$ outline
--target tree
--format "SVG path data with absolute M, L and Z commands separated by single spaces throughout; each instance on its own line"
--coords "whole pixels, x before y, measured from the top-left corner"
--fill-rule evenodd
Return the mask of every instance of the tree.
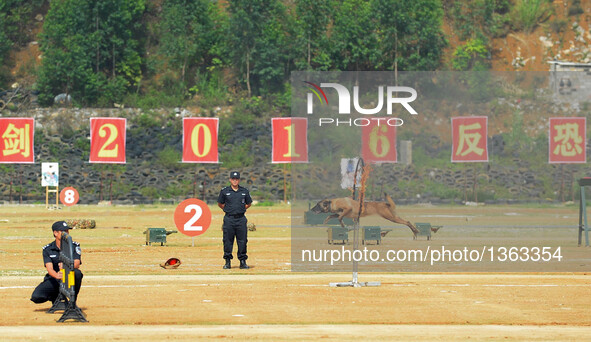
M 455 30 L 454 32 L 459 36 L 460 40 L 476 39 L 480 39 L 486 44 L 488 44 L 488 38 L 501 36 L 507 33 L 508 23 L 508 19 L 506 15 L 509 12 L 510 4 L 508 0 L 475 0 L 471 1 L 456 1 L 451 4 L 451 10 L 450 17 L 454 20 L 450 20 Z
M 4 29 L 0 25 L 0 89 L 4 88 L 7 86 L 6 84 L 9 78 L 9 74 L 7 66 L 8 66 L 8 58 L 10 49 L 12 46 L 12 42 L 8 38 L 5 33 Z M 5 22 L 5 13 L 0 12 L 0 23 Z
M 299 29 L 298 34 L 299 49 L 305 52 L 305 58 L 296 62 L 297 69 L 315 69 L 326 70 L 330 67 L 331 61 L 329 53 L 329 41 L 327 35 L 328 26 L 332 17 L 333 7 L 332 1 L 302 0 L 296 0 L 296 18 L 295 27 Z
M 161 29 L 161 50 L 173 66 L 180 69 L 180 79 L 184 83 L 187 70 L 195 65 L 204 64 L 205 60 L 217 42 L 216 30 L 218 30 L 213 20 L 216 16 L 214 12 L 216 8 L 211 2 L 204 0 L 173 0 L 167 1 L 163 4 L 163 9 Z
M 373 13 L 369 2 L 362 0 L 343 0 L 335 10 L 335 17 L 331 35 L 332 51 L 334 66 L 340 70 L 369 70 L 374 69 L 374 62 L 379 49 L 377 45 L 375 22 L 373 19 L 375 13 Z
M 244 81 L 247 87 L 248 97 L 252 96 L 253 88 L 257 90 L 267 90 L 271 91 L 279 89 L 285 77 L 286 71 L 285 65 L 289 57 L 283 53 L 286 43 L 285 30 L 283 21 L 286 16 L 284 7 L 278 0 L 228 0 L 229 21 L 228 30 L 229 42 L 228 42 L 232 57 L 242 72 Z
M 31 37 L 26 26 L 34 10 L 38 9 L 43 4 L 43 0 L 0 0 L 0 89 L 8 87 L 7 84 L 12 77 L 9 72 L 12 62 L 9 57 L 11 49 L 18 48 L 28 43 Z
M 44 23 L 43 31 L 40 35 L 40 47 L 44 57 L 38 76 L 39 103 L 45 105 L 51 105 L 54 96 L 60 93 L 71 94 L 74 100 L 84 105 L 96 105 L 107 106 L 122 98 L 127 88 L 136 84 L 141 76 L 140 44 L 136 37 L 140 29 L 139 19 L 144 9 L 144 0 L 102 0 L 98 1 L 82 0 L 58 0 L 52 2 Z
M 381 56 L 378 66 L 383 69 L 396 71 L 401 70 L 413 71 L 424 70 L 436 70 L 441 64 L 441 59 L 446 42 L 442 28 L 443 9 L 440 0 L 418 0 L 412 1 L 390 0 L 372 0 L 372 9 L 378 24 L 378 38 Z

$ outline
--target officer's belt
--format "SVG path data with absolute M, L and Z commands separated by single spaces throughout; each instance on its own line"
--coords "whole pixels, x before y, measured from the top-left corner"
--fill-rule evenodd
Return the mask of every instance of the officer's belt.
M 227 214 L 225 215 L 231 217 L 236 218 L 240 218 L 245 216 L 245 214 L 243 213 L 239 213 L 241 214 Z

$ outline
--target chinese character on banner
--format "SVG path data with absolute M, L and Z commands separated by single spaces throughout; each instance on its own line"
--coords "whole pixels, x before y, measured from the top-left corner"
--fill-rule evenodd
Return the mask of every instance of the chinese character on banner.
M 550 118 L 549 131 L 549 163 L 586 163 L 586 117 L 557 117 L 555 118 Z
M 308 122 L 306 118 L 272 118 L 272 163 L 308 163 L 307 125 Z
M 182 161 L 185 163 L 218 163 L 218 136 L 219 118 L 183 118 L 183 154 Z
M 362 127 L 362 156 L 365 162 L 372 163 L 397 163 L 396 140 L 396 127 L 392 126 L 379 124 L 379 120 L 371 120 L 369 125 Z
M 0 148 L 0 163 L 34 163 L 34 118 L 0 118 L 0 133 L 1 137 Z
M 90 135 L 91 139 L 90 154 L 90 163 L 119 163 L 124 164 L 126 161 L 125 151 L 126 143 L 126 118 L 90 118 Z
M 487 117 L 474 117 L 455 117 L 451 119 L 452 123 L 452 153 L 451 162 L 488 162 L 487 131 Z

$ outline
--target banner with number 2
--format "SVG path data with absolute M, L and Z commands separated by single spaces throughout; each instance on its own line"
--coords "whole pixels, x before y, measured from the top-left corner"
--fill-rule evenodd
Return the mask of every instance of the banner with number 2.
M 90 154 L 90 163 L 115 163 L 126 164 L 125 150 L 126 136 L 126 118 L 90 118 L 90 135 L 91 139 Z

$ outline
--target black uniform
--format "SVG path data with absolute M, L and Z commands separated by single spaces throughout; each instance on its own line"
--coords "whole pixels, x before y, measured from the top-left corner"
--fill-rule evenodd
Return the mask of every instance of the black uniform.
M 225 215 L 223 221 L 223 229 L 224 259 L 228 260 L 233 258 L 232 251 L 235 237 L 238 247 L 237 258 L 240 260 L 247 260 L 247 220 L 244 214 L 246 211 L 245 205 L 252 203 L 252 199 L 247 188 L 239 186 L 237 191 L 234 191 L 231 186 L 221 189 L 218 199 L 218 203 L 225 204 L 224 209 Z
M 37 286 L 32 294 L 31 299 L 34 303 L 43 303 L 47 301 L 54 302 L 59 293 L 59 281 L 48 274 L 46 274 L 43 282 Z M 57 246 L 56 241 L 54 241 L 43 247 L 43 253 L 42 251 L 44 265 L 50 262 L 53 264 L 54 271 L 59 272 L 59 256 L 60 250 Z M 80 290 L 83 273 L 78 269 L 74 269 L 75 279 L 75 292 L 77 297 Z M 76 259 L 81 260 L 81 251 L 80 244 L 76 242 L 73 242 L 74 251 L 73 252 L 73 258 Z

